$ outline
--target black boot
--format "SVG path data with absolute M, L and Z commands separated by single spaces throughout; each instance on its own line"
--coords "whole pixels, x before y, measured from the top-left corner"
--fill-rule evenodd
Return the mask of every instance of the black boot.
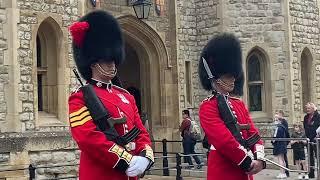
M 289 171 L 287 170 L 285 170 L 285 173 L 287 177 L 290 177 Z
M 311 167 L 309 174 L 309 178 L 315 178 L 314 171 L 313 167 L 312 169 Z

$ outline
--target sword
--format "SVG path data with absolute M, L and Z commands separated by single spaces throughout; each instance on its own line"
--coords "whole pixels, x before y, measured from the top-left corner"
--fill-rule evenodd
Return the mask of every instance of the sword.
M 262 158 L 261 160 L 268 162 L 277 166 L 281 168 L 290 172 L 295 172 L 304 173 L 308 173 L 308 171 L 298 170 L 293 170 L 279 164 L 271 160 L 266 158 Z
M 212 83 L 212 81 L 214 78 L 214 76 L 213 76 L 208 64 L 207 64 L 206 60 L 202 57 L 203 64 L 208 76 L 208 78 Z

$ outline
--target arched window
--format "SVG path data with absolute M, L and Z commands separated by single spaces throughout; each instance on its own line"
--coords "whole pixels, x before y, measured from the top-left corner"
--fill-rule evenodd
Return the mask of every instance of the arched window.
M 185 96 L 186 104 L 185 106 L 187 107 L 192 106 L 193 102 L 192 87 L 192 81 L 191 62 L 189 61 L 185 61 Z
M 65 84 L 63 78 L 64 68 L 61 57 L 61 43 L 63 37 L 61 29 L 60 29 L 58 24 L 53 19 L 49 17 L 43 21 L 40 25 L 37 33 L 36 42 L 36 69 L 37 79 L 36 92 L 38 101 L 37 105 L 38 109 L 38 117 L 40 125 L 45 124 L 50 124 L 51 120 L 58 119 L 62 118 L 60 112 L 62 108 L 61 105 L 65 106 L 65 96 L 63 93 L 63 89 L 66 87 L 61 87 Z
M 312 56 L 310 50 L 307 48 L 306 48 L 302 51 L 301 58 L 301 77 L 302 95 L 302 102 L 303 108 L 306 103 L 311 101 L 311 79 L 312 69 L 311 71 L 312 63 Z
M 252 50 L 247 59 L 247 74 L 248 100 L 249 110 L 252 112 L 256 111 L 260 111 L 264 112 L 266 111 L 265 94 L 265 67 L 265 57 L 262 52 L 257 49 L 253 49 L 255 50 Z

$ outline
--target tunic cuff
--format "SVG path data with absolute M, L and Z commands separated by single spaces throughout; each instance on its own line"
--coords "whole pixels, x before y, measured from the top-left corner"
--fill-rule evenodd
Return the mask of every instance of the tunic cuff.
M 142 150 L 139 155 L 147 158 L 148 160 L 149 158 L 149 164 L 146 169 L 145 171 L 149 170 L 152 166 L 154 163 L 154 157 L 152 148 L 148 145 L 147 146 L 146 144 L 145 149 Z
M 127 169 L 128 168 L 133 156 L 128 152 L 121 147 L 116 144 L 114 144 L 109 150 L 109 152 L 113 153 L 118 156 L 118 160 L 116 164 L 115 163 L 114 168 L 122 172 L 125 172 Z
M 259 160 L 263 160 L 265 158 L 264 147 L 263 145 L 257 144 L 255 146 L 255 152 L 254 153 L 255 159 Z
M 251 171 L 250 170 L 250 168 L 252 161 L 252 159 L 248 156 L 247 155 L 239 165 L 239 167 L 247 172 Z

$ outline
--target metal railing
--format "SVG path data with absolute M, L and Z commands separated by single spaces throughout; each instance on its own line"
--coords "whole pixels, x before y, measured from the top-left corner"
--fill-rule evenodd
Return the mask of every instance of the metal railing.
M 168 154 L 174 154 L 176 156 L 177 153 L 181 153 L 182 154 L 181 152 L 168 152 L 168 143 L 182 143 L 182 141 L 180 140 L 170 140 L 165 139 L 161 140 L 156 140 L 152 142 L 155 143 L 161 143 L 162 145 L 162 152 L 158 152 L 156 151 L 153 153 L 162 153 L 163 161 L 162 159 L 163 169 L 163 174 L 161 175 L 166 176 L 170 176 L 170 172 L 168 166 L 169 165 L 168 158 L 169 157 Z M 203 141 L 198 141 L 195 143 L 200 143 Z
M 161 153 L 161 156 L 155 156 L 155 160 L 162 160 L 162 168 L 153 167 L 148 171 L 150 172 L 158 170 L 162 170 L 162 176 L 170 176 L 170 170 L 176 170 L 176 180 L 182 180 L 182 169 L 185 168 L 192 167 L 189 165 L 183 165 L 181 159 L 181 158 L 189 156 L 191 157 L 195 155 L 202 156 L 206 157 L 207 154 L 203 153 L 191 154 L 186 155 L 180 152 L 168 152 L 168 143 L 182 143 L 182 141 L 172 141 L 164 139 L 160 141 L 154 141 L 154 143 L 161 143 L 162 147 L 162 152 L 154 152 L 157 153 Z M 270 140 L 279 141 L 287 141 L 296 140 L 307 141 L 307 153 L 308 167 L 307 171 L 299 171 L 291 169 L 286 169 L 292 172 L 309 172 L 311 167 L 317 169 L 319 179 L 320 165 L 320 158 L 317 158 L 316 168 L 310 165 L 310 145 L 316 145 L 317 153 L 316 157 L 320 157 L 320 138 L 317 138 L 315 143 L 310 142 L 308 138 L 279 138 L 263 137 L 262 139 L 266 141 L 272 141 Z M 7 171 L 15 171 L 24 170 L 28 171 L 29 177 L 30 180 L 36 179 L 36 170 L 41 169 L 59 167 L 73 166 L 77 166 L 80 164 L 70 164 L 48 165 L 35 165 L 31 164 L 24 168 L 14 169 L 0 170 L 0 172 Z M 56 174 L 54 178 L 41 179 L 44 180 L 53 180 L 64 179 L 77 178 L 77 176 L 72 176 L 58 177 L 60 174 Z M 175 166 L 169 167 L 169 159 L 175 159 Z M 273 149 L 267 147 L 265 149 Z M 202 141 L 198 141 L 198 143 Z
M 316 142 L 317 156 L 316 154 L 317 160 L 317 175 L 318 173 L 317 177 L 318 175 L 317 179 L 320 179 L 320 151 L 319 153 L 320 149 L 320 145 L 319 147 L 320 142 L 320 138 L 316 138 Z
M 278 166 L 280 165 L 267 159 L 266 160 L 266 161 L 279 167 L 289 171 L 291 172 L 308 173 L 310 170 L 311 165 L 310 164 L 311 159 L 310 156 L 310 145 L 311 143 L 309 139 L 307 138 L 280 138 L 266 137 L 262 137 L 262 140 L 279 141 L 289 142 L 293 140 L 300 141 L 306 141 L 307 147 L 307 153 L 308 157 L 307 155 L 308 161 L 308 167 L 307 171 L 303 170 L 304 171 L 300 170 L 296 170 L 288 169 L 289 168 Z M 286 147 L 288 148 L 286 149 L 292 149 L 290 148 Z M 319 159 L 318 157 L 317 159 Z

